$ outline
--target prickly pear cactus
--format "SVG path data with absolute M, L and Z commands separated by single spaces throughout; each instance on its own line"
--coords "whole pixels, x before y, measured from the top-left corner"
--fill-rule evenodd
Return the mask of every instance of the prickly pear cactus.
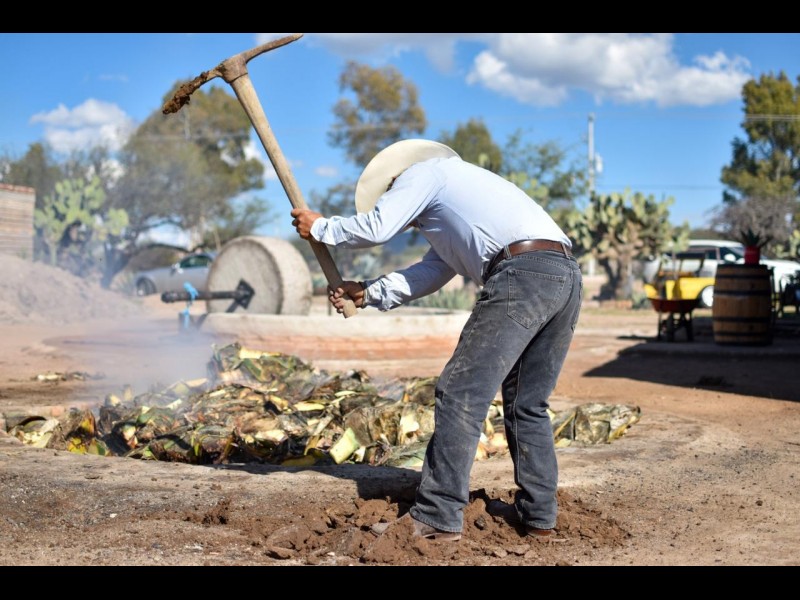
M 676 229 L 669 221 L 669 208 L 675 200 L 671 197 L 658 202 L 652 195 L 626 192 L 592 196 L 584 212 L 574 211 L 568 216 L 567 223 L 568 232 L 580 254 L 592 254 L 606 273 L 608 281 L 601 291 L 601 299 L 626 300 L 632 298 L 632 263 L 637 258 L 657 255 L 671 243 L 688 236 L 689 227 L 686 223 Z
M 34 212 L 34 225 L 44 240 L 49 250 L 51 264 L 57 264 L 59 245 L 70 227 L 77 226 L 88 231 L 87 237 L 100 242 L 105 241 L 109 235 L 120 235 L 129 222 L 127 213 L 120 209 L 112 209 L 104 210 L 106 195 L 98 177 L 94 177 L 90 182 L 79 178 L 63 180 L 55 184 L 55 194 L 44 197 L 43 206 Z

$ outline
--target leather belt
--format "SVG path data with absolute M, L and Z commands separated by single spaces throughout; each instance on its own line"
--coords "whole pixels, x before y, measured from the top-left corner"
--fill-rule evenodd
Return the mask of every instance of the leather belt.
M 498 264 L 504 259 L 530 252 L 537 251 L 552 251 L 561 253 L 568 257 L 572 257 L 572 254 L 567 246 L 563 243 L 550 240 L 538 239 L 534 240 L 524 240 L 515 242 L 510 244 L 497 253 L 487 266 L 485 280 L 490 275 Z

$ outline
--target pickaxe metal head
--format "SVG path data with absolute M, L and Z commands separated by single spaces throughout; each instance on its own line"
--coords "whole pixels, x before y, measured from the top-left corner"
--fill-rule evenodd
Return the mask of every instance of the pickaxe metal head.
M 259 55 L 290 43 L 302 37 L 303 33 L 298 33 L 277 39 L 233 56 L 223 61 L 212 70 L 203 72 L 193 80 L 180 86 L 171 99 L 164 104 L 162 111 L 164 115 L 178 112 L 185 104 L 189 103 L 191 94 L 205 83 L 217 77 L 222 77 L 228 84 L 247 73 L 246 64 L 253 58 Z

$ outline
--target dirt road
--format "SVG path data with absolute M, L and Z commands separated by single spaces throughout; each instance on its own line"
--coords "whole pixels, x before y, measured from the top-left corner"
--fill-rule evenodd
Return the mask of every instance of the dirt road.
M 560 449 L 560 533 L 566 541 L 547 545 L 526 540 L 512 526 L 485 513 L 486 498 L 506 497 L 515 486 L 508 456 L 477 462 L 473 470 L 473 499 L 465 514 L 465 537 L 457 544 L 446 545 L 409 540 L 401 530 L 377 539 L 366 526 L 406 509 L 419 476 L 418 470 L 347 465 L 314 469 L 282 468 L 263 465 L 195 466 L 87 456 L 25 447 L 0 434 L 0 565 L 199 565 L 348 564 L 509 565 L 799 565 L 800 394 L 798 373 L 800 340 L 796 335 L 761 353 L 727 353 L 710 343 L 699 318 L 695 344 L 653 342 L 655 314 L 647 311 L 607 311 L 586 307 L 552 403 L 555 410 L 591 401 L 640 405 L 643 417 L 621 440 L 600 447 Z M 142 393 L 149 385 L 204 375 L 212 338 L 178 336 L 175 315 L 152 304 L 140 320 L 90 321 L 60 327 L 24 324 L 0 324 L 0 414 L 23 410 L 53 414 L 67 406 L 96 406 L 106 394 L 129 384 Z M 373 375 L 437 375 L 457 340 L 445 337 L 386 340 L 364 360 L 340 356 L 339 348 L 358 348 L 359 339 L 333 340 L 300 336 L 263 342 L 269 349 L 296 354 L 325 369 L 359 368 Z M 39 372 L 82 370 L 104 378 L 53 383 L 32 380 Z

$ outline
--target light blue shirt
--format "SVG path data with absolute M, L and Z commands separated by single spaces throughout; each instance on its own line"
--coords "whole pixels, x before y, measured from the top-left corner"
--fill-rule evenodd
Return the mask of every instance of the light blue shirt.
M 372 211 L 345 218 L 339 216 L 316 219 L 310 233 L 318 241 L 329 245 L 351 248 L 364 248 L 383 244 L 402 231 L 415 220 L 420 232 L 432 246 L 419 263 L 367 282 L 368 304 L 385 311 L 438 290 L 457 274 L 469 277 L 482 286 L 484 266 L 506 245 L 519 240 L 545 239 L 563 243 L 570 248 L 570 240 L 549 215 L 533 200 L 515 185 L 499 176 L 456 157 L 431 159 L 411 166 L 396 179 L 391 189 L 382 195 Z

